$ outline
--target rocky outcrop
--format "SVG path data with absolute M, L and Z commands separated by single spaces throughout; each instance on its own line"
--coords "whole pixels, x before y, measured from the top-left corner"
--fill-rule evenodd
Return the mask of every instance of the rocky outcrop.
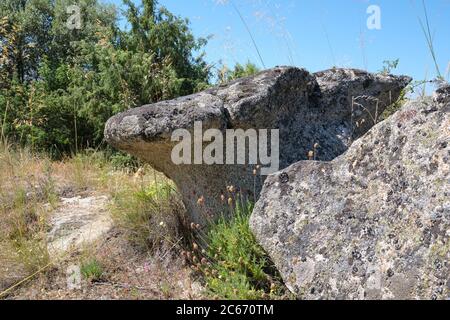
M 90 244 L 106 235 L 113 228 L 113 223 L 108 211 L 109 199 L 105 196 L 95 196 L 84 198 L 78 197 L 71 198 L 62 198 L 61 203 L 55 212 L 51 214 L 49 224 L 49 230 L 47 234 L 47 248 L 51 257 L 54 258 L 67 252 L 72 249 L 79 249 L 84 245 Z
M 176 143 L 170 138 L 176 129 L 186 129 L 194 136 L 194 121 L 201 121 L 203 132 L 212 128 L 219 129 L 224 132 L 228 129 L 279 129 L 279 169 L 284 168 L 299 160 L 306 159 L 315 144 L 320 146 L 314 150 L 314 159 L 330 160 L 343 153 L 355 139 L 363 134 L 374 125 L 374 121 L 389 104 L 393 103 L 410 80 L 406 77 L 370 74 L 359 70 L 335 69 L 312 74 L 302 69 L 287 67 L 278 67 L 267 71 L 189 96 L 145 106 L 119 114 L 109 120 L 105 129 L 105 139 L 113 146 L 146 161 L 157 170 L 163 172 L 177 184 L 189 213 L 194 221 L 200 223 L 204 222 L 204 214 L 220 214 L 226 206 L 222 200 L 227 186 L 232 185 L 239 188 L 240 192 L 254 199 L 258 197 L 265 177 L 254 177 L 255 164 L 250 165 L 248 161 L 244 165 L 228 164 L 186 164 L 180 165 L 174 164 L 171 158 L 172 151 Z M 200 198 L 202 207 L 197 204 Z M 202 142 L 204 147 L 209 143 Z
M 450 86 L 438 90 L 434 97 L 410 102 L 390 118 L 374 127 L 363 137 L 354 143 L 346 153 L 330 162 L 303 161 L 269 177 L 266 181 L 262 193 L 251 218 L 251 227 L 260 243 L 269 253 L 290 290 L 303 299 L 448 299 L 450 295 L 450 179 L 449 169 L 450 159 Z

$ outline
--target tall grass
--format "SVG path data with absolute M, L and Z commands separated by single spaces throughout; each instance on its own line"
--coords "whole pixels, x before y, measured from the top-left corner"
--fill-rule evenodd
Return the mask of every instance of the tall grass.
M 2 290 L 14 284 L 19 284 L 44 270 L 52 263 L 47 248 L 47 233 L 50 227 L 49 220 L 51 213 L 59 204 L 59 198 L 94 193 L 111 194 L 118 191 L 114 188 L 119 185 L 118 181 L 125 186 L 134 182 L 133 175 L 123 170 L 115 170 L 109 159 L 103 152 L 87 151 L 61 161 L 53 161 L 44 154 L 37 154 L 29 149 L 11 145 L 3 133 L 0 142 L 0 295 Z
M 335 54 L 334 49 L 331 42 L 328 31 L 324 22 L 323 23 L 323 19 L 321 19 L 321 25 L 327 42 L 328 48 L 330 52 L 331 57 L 333 62 L 333 67 L 336 67 L 337 65 L 336 58 Z
M 446 72 L 447 76 L 446 75 L 447 82 L 450 82 L 450 61 L 449 61 Z
M 49 160 L 45 157 L 33 155 L 28 149 L 13 149 L 4 137 L 0 143 L 0 267 L 0 289 L 23 277 L 44 267 L 49 261 L 49 256 L 46 244 L 47 218 L 49 208 L 56 205 L 54 183 L 51 177 L 51 170 Z
M 238 15 L 240 19 L 245 27 L 252 41 L 254 47 L 257 53 L 263 68 L 266 69 L 265 64 L 262 58 L 262 56 L 258 47 L 251 31 L 246 21 L 238 8 L 234 3 L 232 0 L 230 0 L 230 2 L 232 6 Z
M 366 50 L 366 45 L 365 34 L 362 28 L 360 28 L 359 39 L 359 45 L 361 50 L 362 60 L 364 68 L 364 70 L 368 71 L 368 60 Z
M 430 22 L 429 19 L 427 7 L 425 1 L 426 0 L 422 0 L 422 4 L 424 15 L 425 21 L 422 20 L 422 18 L 418 17 L 419 22 L 422 30 L 424 34 L 427 44 L 429 50 L 433 60 L 435 66 L 436 72 L 438 79 L 442 80 L 444 79 L 442 75 L 438 64 L 435 50 L 434 45 L 434 41 L 433 36 L 431 32 Z
M 73 186 L 76 192 L 92 190 L 98 190 L 106 188 L 108 183 L 108 174 L 112 169 L 105 154 L 102 152 L 98 152 L 94 150 L 85 150 L 84 152 L 76 154 L 70 158 L 66 158 L 61 164 L 61 169 L 64 170 L 63 174 L 65 178 L 69 180 L 71 185 Z
M 112 192 L 113 202 L 111 208 L 111 213 L 116 225 L 123 231 L 132 244 L 139 249 L 146 252 L 165 247 L 171 247 L 178 243 L 183 236 L 182 227 L 186 225 L 185 218 L 185 210 L 180 196 L 172 182 L 162 177 L 157 177 L 155 172 L 155 177 L 153 181 L 144 183 L 137 184 L 131 183 L 125 186 L 122 184 L 117 190 Z
M 6 122 L 9 106 L 9 101 L 7 101 L 6 104 L 5 110 L 2 118 L 0 122 L 0 149 L 2 146 L 6 146 L 6 138 L 5 134 Z

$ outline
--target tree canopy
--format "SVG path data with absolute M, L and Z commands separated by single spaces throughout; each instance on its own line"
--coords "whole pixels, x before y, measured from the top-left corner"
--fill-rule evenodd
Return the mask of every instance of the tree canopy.
M 104 125 L 107 119 L 118 112 L 141 105 L 192 93 L 203 89 L 209 85 L 210 70 L 201 52 L 207 39 L 196 38 L 191 31 L 188 20 L 174 15 L 154 0 L 142 0 L 139 7 L 129 0 L 123 0 L 125 9 L 121 14 L 112 6 L 103 4 L 97 0 L 79 0 L 75 2 L 80 12 L 80 28 L 68 28 L 68 22 L 73 12 L 67 9 L 75 3 L 71 0 L 3 0 L 0 4 L 0 114 L 3 133 L 16 142 L 30 145 L 37 149 L 49 151 L 56 156 L 90 146 L 97 146 L 102 142 Z M 128 28 L 119 28 L 120 16 L 126 17 Z

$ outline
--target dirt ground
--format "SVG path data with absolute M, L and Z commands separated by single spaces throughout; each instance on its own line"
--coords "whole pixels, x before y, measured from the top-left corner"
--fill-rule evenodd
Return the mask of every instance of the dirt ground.
M 106 236 L 104 240 L 99 241 L 91 247 L 92 252 L 90 254 L 95 256 L 101 263 L 104 269 L 104 274 L 101 280 L 91 281 L 82 278 L 79 288 L 72 289 L 68 284 L 68 269 L 78 264 L 80 260 L 80 253 L 74 251 L 62 262 L 56 263 L 43 272 L 8 295 L 5 299 L 35 299 L 39 300 L 54 299 L 96 300 L 111 299 L 202 299 L 202 287 L 192 276 L 191 272 L 180 257 L 176 257 L 173 251 L 164 251 L 156 253 L 151 256 L 140 253 L 132 248 L 118 230 L 112 229 Z

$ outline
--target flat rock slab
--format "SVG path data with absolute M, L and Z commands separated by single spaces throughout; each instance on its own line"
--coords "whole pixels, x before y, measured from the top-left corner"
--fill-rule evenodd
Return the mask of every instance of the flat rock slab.
M 297 161 L 306 159 L 316 143 L 320 146 L 316 151 L 314 157 L 319 160 L 331 160 L 346 151 L 353 141 L 372 127 L 385 108 L 396 101 L 401 91 L 410 81 L 408 77 L 374 74 L 352 69 L 333 69 L 313 74 L 305 70 L 291 67 L 277 67 L 247 78 L 241 79 L 189 96 L 136 108 L 117 115 L 106 123 L 105 138 L 108 143 L 147 162 L 158 171 L 162 172 L 176 183 L 192 220 L 198 223 L 205 223 L 205 215 L 220 215 L 226 208 L 220 197 L 226 193 L 226 187 L 231 185 L 253 200 L 258 198 L 265 176 L 255 178 L 253 174 L 256 165 L 247 161 L 244 165 L 228 164 L 189 164 L 177 165 L 172 162 L 171 155 L 176 142 L 170 140 L 175 129 L 186 129 L 193 136 L 194 122 L 201 121 L 203 130 L 218 129 L 224 132 L 228 129 L 262 129 L 279 129 L 279 166 L 276 170 L 284 168 Z M 202 207 L 197 206 L 199 198 L 204 199 Z
M 52 214 L 50 221 L 51 228 L 47 236 L 49 254 L 54 256 L 68 251 L 75 248 L 80 248 L 85 244 L 91 243 L 105 235 L 112 228 L 113 223 L 108 211 L 108 206 L 109 200 L 107 196 L 95 196 L 83 198 L 78 196 L 73 198 L 62 198 L 60 206 Z
M 267 179 L 250 221 L 251 227 L 260 243 L 270 255 L 290 290 L 303 299 L 450 299 L 450 137 L 450 86 L 437 91 L 434 97 L 410 102 L 390 118 L 374 127 L 363 137 L 354 143 L 346 153 L 330 162 L 301 161 Z

